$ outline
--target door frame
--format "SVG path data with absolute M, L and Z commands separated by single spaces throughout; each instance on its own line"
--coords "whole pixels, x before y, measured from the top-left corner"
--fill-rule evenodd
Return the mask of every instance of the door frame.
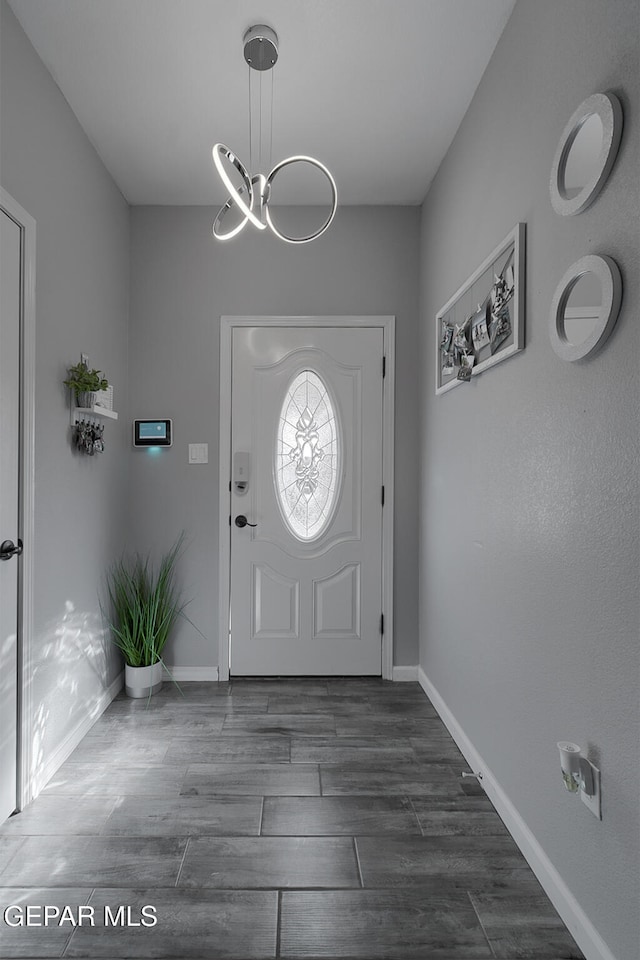
M 218 676 L 221 681 L 229 680 L 230 664 L 230 641 L 231 535 L 230 514 L 232 375 L 232 340 L 234 328 L 252 326 L 324 327 L 349 328 L 375 327 L 383 330 L 383 353 L 385 360 L 385 375 L 383 381 L 383 481 L 385 492 L 384 508 L 382 512 L 382 609 L 384 616 L 384 628 L 381 654 L 382 678 L 391 680 L 393 669 L 393 544 L 394 522 L 394 422 L 395 376 L 395 316 L 372 316 L 222 316 L 220 322 L 219 489 L 219 559 Z
M 31 800 L 33 795 L 31 774 L 32 754 L 31 639 L 33 631 L 35 458 L 35 328 L 36 264 L 36 221 L 0 186 L 0 207 L 20 228 L 21 241 L 20 314 L 20 366 L 19 535 L 23 542 L 23 553 L 19 560 L 18 599 L 18 730 L 17 809 L 21 811 Z

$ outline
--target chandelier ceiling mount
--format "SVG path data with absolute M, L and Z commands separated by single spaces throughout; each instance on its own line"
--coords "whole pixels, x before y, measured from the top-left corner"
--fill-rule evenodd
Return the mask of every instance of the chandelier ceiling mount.
M 243 38 L 244 58 L 249 67 L 258 71 L 272 70 L 278 58 L 278 37 L 273 29 L 265 25 L 256 25 L 248 29 Z

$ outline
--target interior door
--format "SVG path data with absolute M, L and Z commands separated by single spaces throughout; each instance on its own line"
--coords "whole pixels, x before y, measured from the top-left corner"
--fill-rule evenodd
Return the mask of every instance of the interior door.
M 232 344 L 231 635 L 230 671 L 235 675 L 381 675 L 383 330 L 375 327 L 255 327 L 234 327 Z
M 0 544 L 6 548 L 0 554 L 0 573 L 0 822 L 10 815 L 17 807 L 17 753 L 18 739 L 17 706 L 18 671 L 17 651 L 18 581 L 18 555 L 3 541 L 10 541 L 14 548 L 18 546 L 19 518 L 19 377 L 21 278 L 21 229 L 4 211 L 0 211 Z

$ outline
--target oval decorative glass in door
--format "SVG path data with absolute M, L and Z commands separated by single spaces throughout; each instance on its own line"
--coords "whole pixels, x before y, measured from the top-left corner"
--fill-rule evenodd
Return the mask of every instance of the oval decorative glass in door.
M 341 455 L 336 409 L 326 386 L 320 375 L 311 370 L 304 370 L 293 379 L 286 392 L 280 415 L 277 433 L 275 465 L 275 483 L 278 500 L 284 520 L 293 535 L 302 540 L 311 540 L 319 537 L 330 521 L 336 504 Z

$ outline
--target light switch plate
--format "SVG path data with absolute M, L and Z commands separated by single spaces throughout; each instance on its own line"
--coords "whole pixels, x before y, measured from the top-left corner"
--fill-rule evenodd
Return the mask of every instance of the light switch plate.
M 208 443 L 189 443 L 189 464 L 204 463 L 208 463 Z
M 602 820 L 601 805 L 601 777 L 600 770 L 594 764 L 590 763 L 593 775 L 594 785 L 594 793 L 591 797 L 583 790 L 579 791 L 582 801 L 598 819 Z

